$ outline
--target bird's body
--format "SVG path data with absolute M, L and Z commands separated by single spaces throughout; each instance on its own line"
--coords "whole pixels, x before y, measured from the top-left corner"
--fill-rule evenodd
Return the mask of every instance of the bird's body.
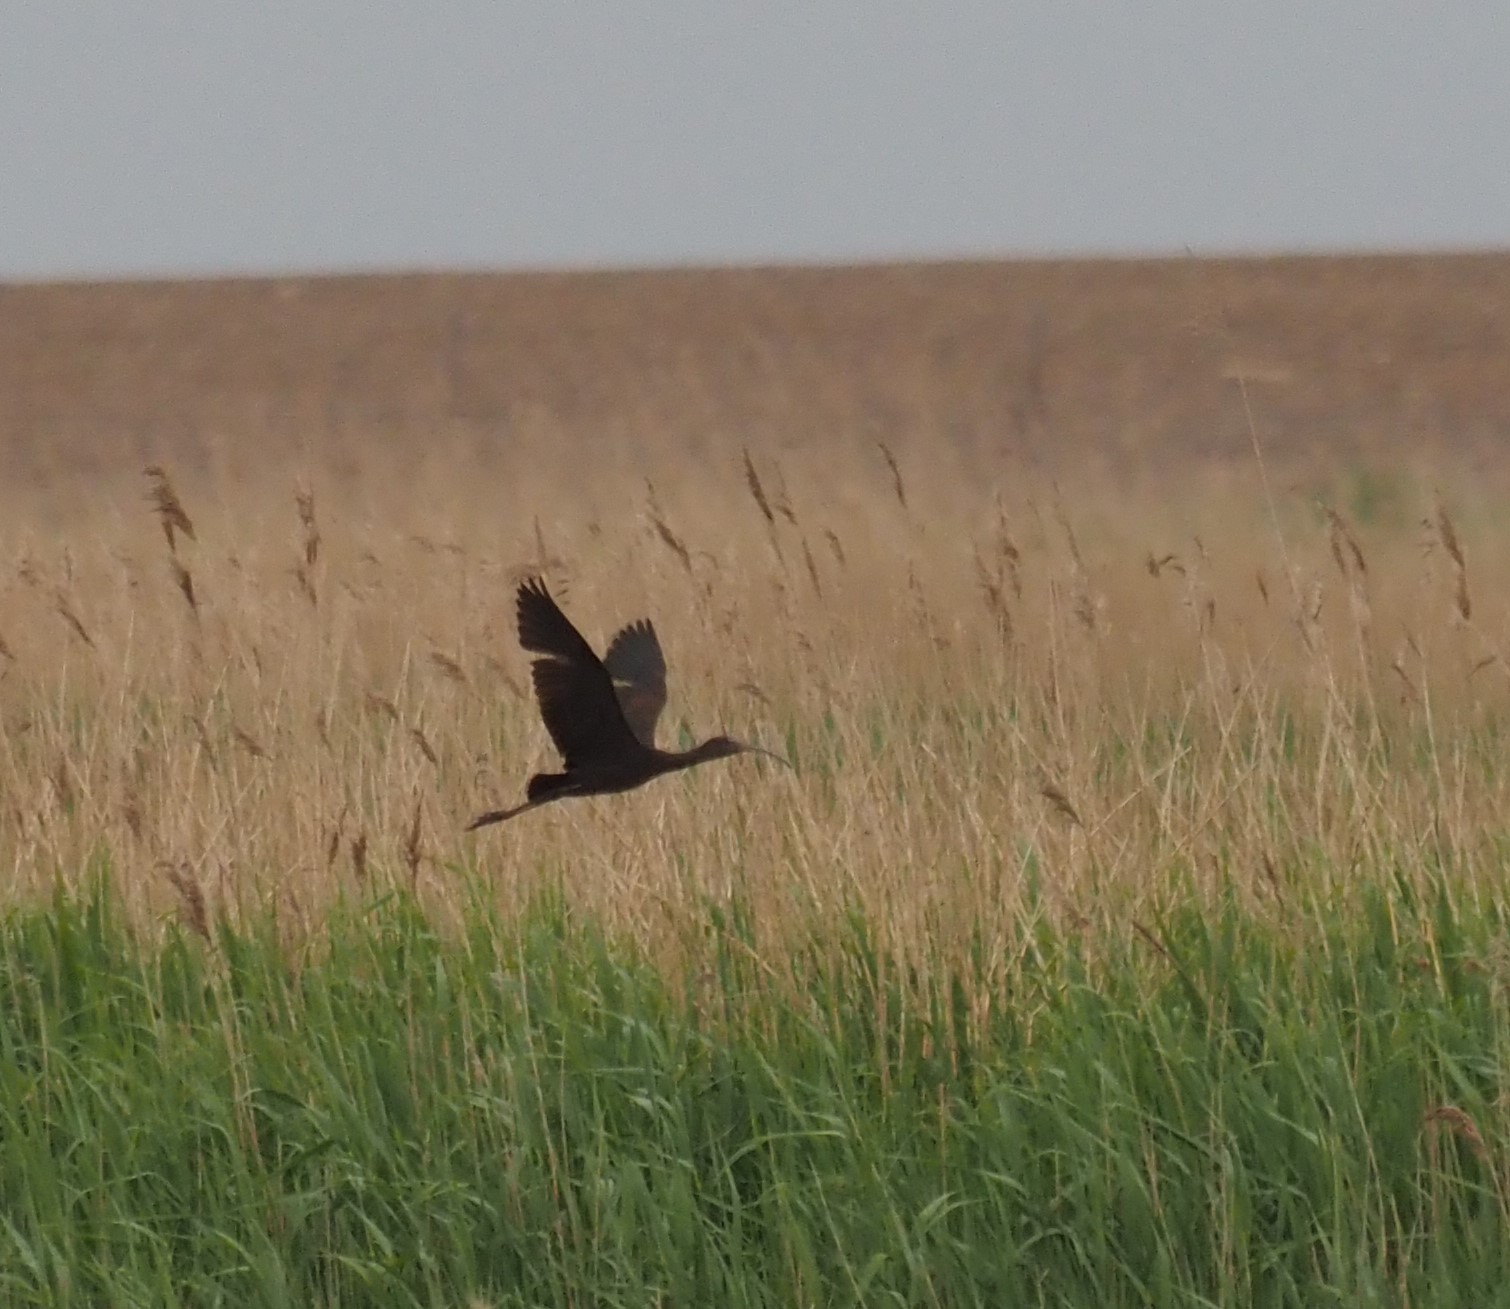
M 602 661 L 561 611 L 539 578 L 528 578 L 517 590 L 517 611 L 520 646 L 541 657 L 532 662 L 532 680 L 544 723 L 563 758 L 563 772 L 534 774 L 528 782 L 524 804 L 480 815 L 467 830 L 500 822 L 556 799 L 628 791 L 662 775 L 742 752 L 762 753 L 786 763 L 779 755 L 718 735 L 685 752 L 664 751 L 654 744 L 655 728 L 666 701 L 665 661 L 652 624 L 643 619 L 620 630 Z

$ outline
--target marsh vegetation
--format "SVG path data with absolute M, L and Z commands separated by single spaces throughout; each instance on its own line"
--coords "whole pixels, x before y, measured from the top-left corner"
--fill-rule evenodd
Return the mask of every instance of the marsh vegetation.
M 81 498 L 59 533 L 12 519 L 0 564 L 0 863 L 4 868 L 0 1276 L 6 1304 L 1495 1304 L 1508 1284 L 1506 848 L 1507 540 L 1490 485 L 1396 471 L 1363 479 L 1230 463 L 1132 482 L 920 459 L 873 442 L 838 452 L 734 447 L 698 460 L 616 445 L 593 459 L 537 448 L 479 476 L 457 451 L 335 475 L 312 466 L 233 485 L 163 467 Z M 513 633 L 513 588 L 540 571 L 593 640 L 652 613 L 674 673 L 661 737 L 674 748 L 711 723 L 781 751 L 797 769 L 706 768 L 469 836 L 464 823 L 551 758 Z

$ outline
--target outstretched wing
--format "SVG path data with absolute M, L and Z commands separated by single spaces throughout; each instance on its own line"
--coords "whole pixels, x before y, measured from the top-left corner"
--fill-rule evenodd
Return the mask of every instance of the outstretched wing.
M 544 656 L 532 662 L 532 679 L 544 724 L 569 770 L 617 758 L 637 749 L 638 743 L 620 707 L 609 672 L 553 600 L 541 579 L 532 577 L 521 584 L 516 595 L 519 641 L 524 650 Z
M 613 639 L 603 661 L 611 677 L 623 715 L 636 736 L 646 746 L 654 747 L 657 721 L 667 701 L 666 668 L 663 653 L 653 626 L 648 619 L 641 619 L 622 628 Z

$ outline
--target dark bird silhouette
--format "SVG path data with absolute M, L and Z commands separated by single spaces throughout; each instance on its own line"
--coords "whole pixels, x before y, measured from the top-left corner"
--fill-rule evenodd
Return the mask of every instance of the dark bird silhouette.
M 720 735 L 684 752 L 664 751 L 655 745 L 656 726 L 667 699 L 665 659 L 652 624 L 643 618 L 619 630 L 601 661 L 556 604 L 541 579 L 532 576 L 519 586 L 516 603 L 520 645 L 540 657 L 532 662 L 532 680 L 544 724 L 563 759 L 563 772 L 534 774 L 528 781 L 525 804 L 484 813 L 468 825 L 468 831 L 503 821 L 556 799 L 628 791 L 664 774 L 740 753 L 760 753 L 791 767 L 779 754 Z

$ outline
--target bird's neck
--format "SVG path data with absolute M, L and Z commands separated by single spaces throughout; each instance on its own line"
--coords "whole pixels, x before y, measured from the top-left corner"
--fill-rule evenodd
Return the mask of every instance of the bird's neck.
M 720 757 L 709 749 L 709 742 L 704 742 L 682 752 L 671 753 L 667 756 L 669 768 L 678 770 L 692 767 L 709 760 Z

